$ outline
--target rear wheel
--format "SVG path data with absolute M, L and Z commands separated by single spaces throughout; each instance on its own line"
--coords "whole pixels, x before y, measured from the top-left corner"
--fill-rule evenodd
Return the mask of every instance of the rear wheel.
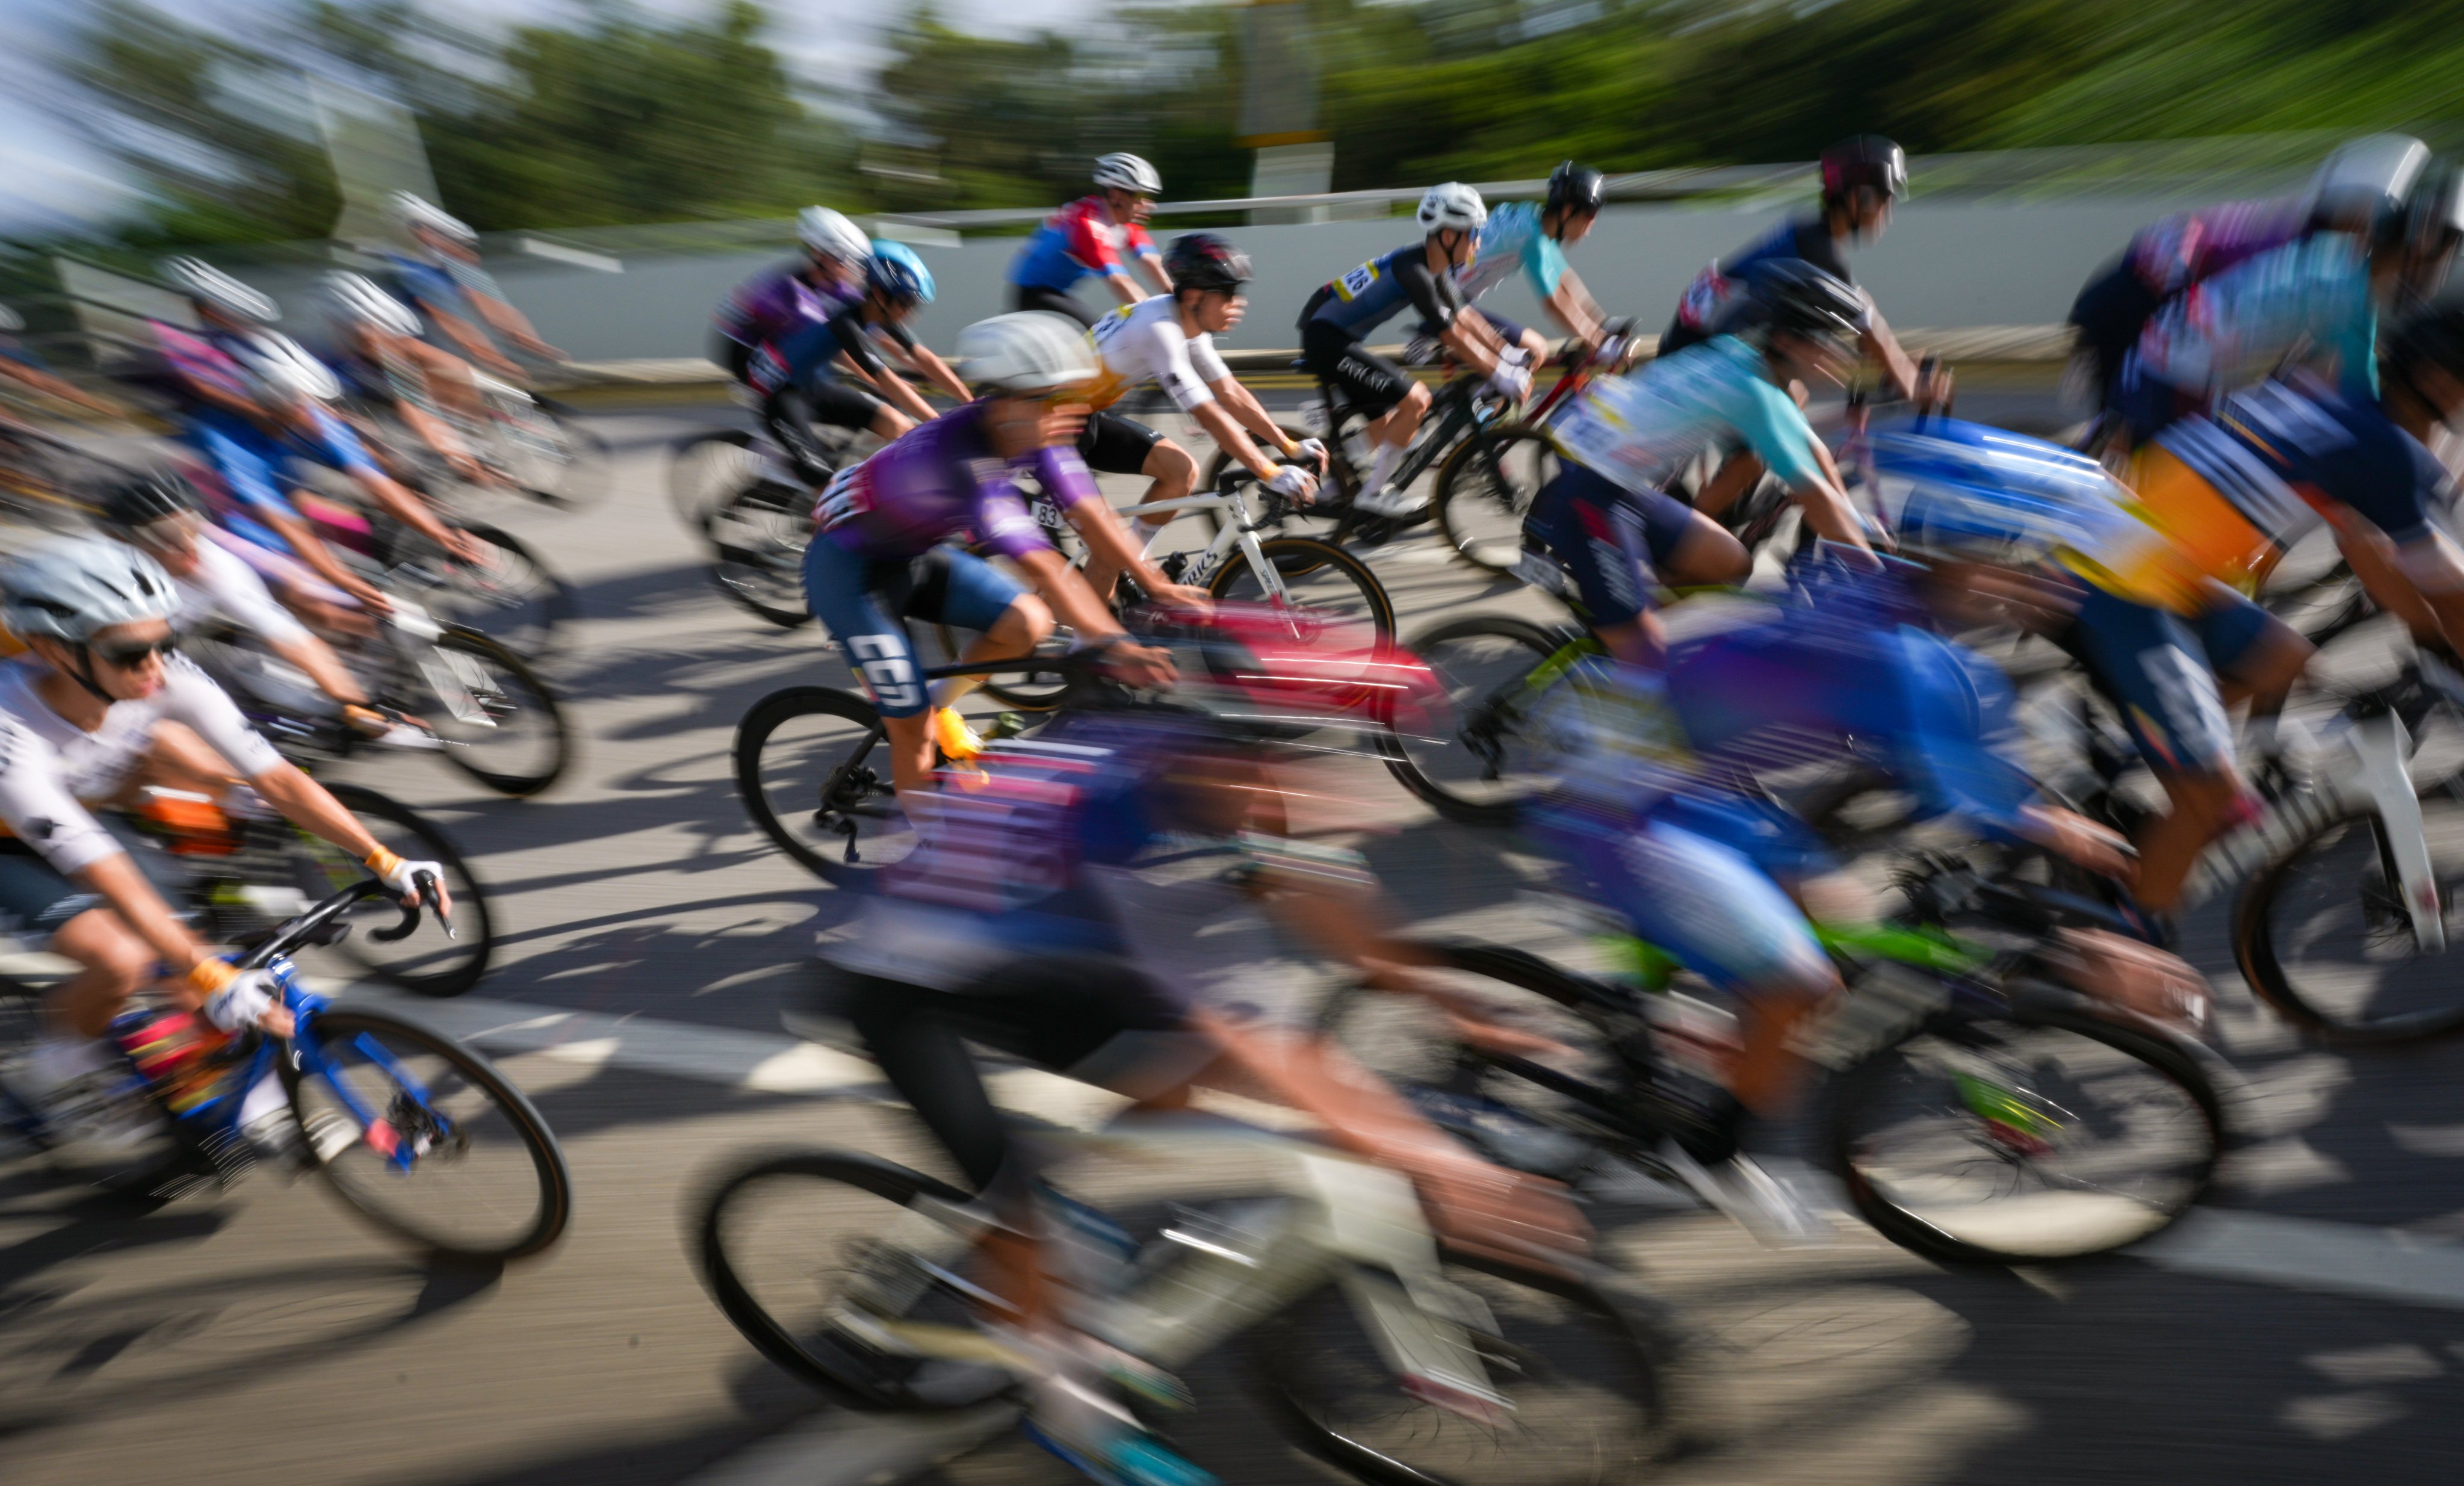
M 685 439 L 672 447 L 668 485 L 671 509 L 695 535 L 708 538 L 713 514 L 746 489 L 773 475 L 772 462 L 757 448 L 757 435 L 748 429 L 733 428 L 708 431 Z
M 542 399 L 498 403 L 494 441 L 498 466 L 519 490 L 538 501 L 567 511 L 579 510 L 603 498 L 610 487 L 609 451 L 605 440 L 582 423 L 574 409 Z
M 498 528 L 466 524 L 460 530 L 481 548 L 477 560 L 441 562 L 442 581 L 423 595 L 437 619 L 488 635 L 520 656 L 536 662 L 552 655 L 581 613 L 578 595 L 520 541 Z
M 1534 675 L 1569 644 L 1568 638 L 1525 622 L 1499 616 L 1475 616 L 1441 623 L 1406 642 L 1404 650 L 1429 668 L 1438 697 L 1389 718 L 1388 767 L 1399 782 L 1447 819 L 1468 824 L 1502 824 L 1554 780 L 1524 730 L 1542 688 Z
M 915 833 L 896 801 L 888 741 L 877 711 L 862 698 L 830 688 L 794 687 L 760 699 L 739 724 L 733 751 L 737 788 L 756 825 L 780 848 L 825 882 L 842 883 L 903 860 L 916 845 Z
M 803 584 L 803 562 L 810 537 L 817 494 L 802 485 L 766 480 L 743 490 L 712 514 L 707 530 L 715 554 L 712 574 L 722 592 L 751 612 L 781 628 L 795 628 L 811 622 Z
M 391 926 L 398 910 L 384 900 L 362 903 L 349 917 L 359 928 L 333 950 L 311 951 L 316 957 L 334 956 L 344 975 L 369 974 L 416 994 L 443 998 L 468 992 L 487 972 L 495 944 L 492 915 L 486 892 L 444 833 L 407 807 L 371 790 L 344 783 L 328 783 L 325 789 L 385 847 L 407 860 L 438 862 L 452 907 L 451 935 L 432 914 L 424 914 L 418 930 L 397 943 L 379 942 L 367 930 Z M 369 875 L 356 858 L 321 839 L 295 833 L 292 884 L 313 904 Z
M 1452 452 L 1436 476 L 1432 504 L 1436 521 L 1449 545 L 1463 561 L 1482 572 L 1509 577 L 1523 551 L 1523 524 L 1540 489 L 1557 474 L 1562 463 L 1548 434 L 1535 427 L 1508 427 L 1473 435 Z
M 571 1180 L 561 1150 L 539 1112 L 485 1059 L 434 1032 L 384 1014 L 330 1006 L 310 1016 L 302 1032 L 314 1050 L 297 1067 L 290 1057 L 276 1059 L 310 1159 L 342 1200 L 374 1225 L 439 1255 L 476 1260 L 505 1260 L 539 1253 L 561 1236 L 572 1211 Z
M 445 759 L 489 789 L 513 797 L 527 797 L 545 791 L 563 774 L 572 759 L 569 732 L 556 697 L 526 663 L 494 640 L 473 631 L 451 629 L 408 659 L 427 695 L 413 707 L 445 743 Z

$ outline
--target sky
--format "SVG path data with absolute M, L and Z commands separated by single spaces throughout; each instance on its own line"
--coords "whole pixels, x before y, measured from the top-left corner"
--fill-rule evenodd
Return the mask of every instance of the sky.
M 0 0 L 0 232 L 32 229 L 108 216 L 131 195 L 110 163 L 43 100 L 52 88 L 42 62 L 70 33 L 83 0 Z M 911 0 L 766 0 L 773 17 L 772 42 L 795 70 L 820 80 L 845 85 L 859 80 L 884 55 L 872 41 L 882 26 L 907 11 Z M 1102 9 L 1103 0 L 934 0 L 936 11 L 953 26 L 985 33 L 1023 32 L 1061 25 Z M 486 17 L 502 24 L 572 17 L 581 8 L 565 0 L 427 0 L 430 8 L 471 25 Z M 156 4 L 192 26 L 213 21 L 244 33 L 284 6 L 277 0 L 156 0 Z M 634 0 L 647 12 L 676 15 L 707 12 L 713 0 Z

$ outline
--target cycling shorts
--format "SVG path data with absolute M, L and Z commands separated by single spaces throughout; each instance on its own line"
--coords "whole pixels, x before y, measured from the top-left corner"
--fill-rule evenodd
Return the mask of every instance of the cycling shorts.
M 1743 850 L 1666 819 L 1647 819 L 1619 831 L 1583 823 L 1551 835 L 1595 902 L 1623 915 L 1632 933 L 1725 991 L 1741 994 L 1819 981 L 1828 974 L 1828 960 L 1801 912 L 1776 883 Z M 1537 819 L 1546 832 L 1554 813 L 1545 813 Z
M 873 558 L 851 553 L 825 535 L 816 535 L 807 550 L 803 572 L 808 608 L 842 648 L 882 716 L 915 716 L 926 710 L 926 688 L 902 621 L 913 618 L 976 631 L 991 630 L 1025 590 L 986 560 L 945 544 L 914 558 Z
M 236 534 L 277 552 L 289 552 L 288 543 L 251 513 L 297 516 L 287 496 L 304 483 L 293 472 L 293 461 L 303 458 L 352 475 L 373 476 L 382 472 L 348 426 L 320 407 L 314 412 L 315 433 L 276 436 L 247 419 L 213 408 L 190 414 L 183 437 L 213 470 L 231 502 L 223 523 Z
M 1392 360 L 1372 351 L 1347 328 L 1331 322 L 1311 319 L 1302 325 L 1303 367 L 1312 376 L 1340 389 L 1354 411 L 1374 420 L 1405 400 L 1415 382 L 1408 373 Z
M 1596 626 L 1629 623 L 1650 607 L 1649 594 L 1657 570 L 1668 562 L 1697 520 L 1692 510 L 1661 491 L 1630 492 L 1580 465 L 1570 463 L 1536 495 L 1526 525 L 1570 571 L 1591 623 Z
M 0 834 L 0 934 L 14 936 L 28 951 L 41 951 L 55 932 L 89 909 L 107 907 L 106 900 L 58 871 L 25 842 Z M 98 813 L 97 819 L 119 842 L 157 892 L 178 911 L 190 885 L 178 861 L 140 835 L 114 814 Z
M 1089 417 L 1076 446 L 1080 456 L 1089 469 L 1101 473 L 1141 474 L 1149 456 L 1163 435 L 1140 422 L 1108 411 L 1096 411 Z
M 2191 618 L 2085 586 L 2077 617 L 2063 638 L 2063 646 L 2081 661 L 2092 683 L 2119 709 L 2147 762 L 2161 770 L 2181 773 L 2216 772 L 2231 764 L 2233 738 L 2217 682 L 2217 666 L 2231 667 L 2265 630 L 2270 618 L 2255 605 L 2241 600 Z M 2220 658 L 2211 655 L 2210 638 L 2228 652 Z
M 1047 287 L 1013 284 L 1009 287 L 1011 311 L 1032 311 L 1058 314 L 1074 319 L 1091 332 L 1099 318 L 1098 315 L 1067 292 Z

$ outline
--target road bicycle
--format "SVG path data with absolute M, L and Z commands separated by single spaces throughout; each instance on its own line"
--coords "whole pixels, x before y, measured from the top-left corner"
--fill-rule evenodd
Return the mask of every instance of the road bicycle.
M 2083 1257 L 2144 1240 L 2179 1218 L 2207 1188 L 2231 1139 L 2207 1053 L 2167 1026 L 2090 999 L 2056 980 L 2050 952 L 2059 927 L 2113 928 L 2102 907 L 2002 867 L 1984 872 L 1959 858 L 1933 857 L 1901 875 L 1906 908 L 1889 923 L 1814 926 L 1842 972 L 1847 992 L 1797 1036 L 1796 1049 L 1823 1074 L 1817 1116 L 1819 1160 L 1841 1180 L 1858 1213 L 1894 1242 L 1936 1259 L 2017 1264 Z M 1627 1167 L 1674 1183 L 1659 1154 L 1676 1132 L 1693 1127 L 1734 1040 L 1727 1013 L 1684 994 L 1674 960 L 1611 921 L 1605 943 L 1629 970 L 1620 980 L 1574 974 L 1518 949 L 1468 944 L 1426 944 L 1441 977 L 1468 991 L 1519 993 L 1495 1001 L 1509 1027 L 1561 1045 L 1562 1055 L 1519 1055 L 1431 1027 L 1418 998 L 1353 989 L 1323 1009 L 1320 1027 L 1404 1090 L 1428 1117 L 1504 1165 L 1580 1185 Z
M 399 942 L 418 929 L 422 907 L 394 903 L 385 885 L 363 874 L 310 909 L 267 931 L 237 962 L 241 970 L 268 970 L 297 1024 L 287 1039 L 252 1032 L 224 1038 L 181 1013 L 154 1021 L 133 1013 L 114 1028 L 129 1033 L 127 1063 L 88 1112 L 108 1128 L 152 1127 L 159 1149 L 147 1171 L 177 1174 L 177 1186 L 231 1182 L 265 1153 L 313 1169 L 346 1205 L 373 1226 L 442 1257 L 495 1262 L 537 1255 L 562 1235 L 572 1210 L 572 1182 L 561 1147 L 536 1109 L 487 1060 L 445 1037 L 387 1012 L 340 1005 L 304 988 L 291 957 L 305 949 L 341 943 L 359 926 L 344 921 L 356 908 L 382 901 L 400 920 L 363 937 Z M 20 1101 L 0 1082 L 0 1106 L 13 1130 L 37 1145 L 66 1154 L 82 1134 Z M 249 1094 L 270 1078 L 278 1080 L 289 1117 L 277 1129 L 241 1124 Z M 35 987 L 0 975 L 0 1007 L 18 1038 L 33 1033 Z M 174 1071 L 140 1072 L 140 1062 L 165 1060 L 165 1046 L 183 1037 L 191 1039 Z M 426 880 L 422 899 L 433 910 L 436 885 Z
M 1441 1249 L 1407 1178 L 1318 1146 L 1224 1120 L 1185 1115 L 1125 1118 L 1097 1132 L 1031 1135 L 1072 1166 L 1152 1175 L 1164 1190 L 1111 1212 L 1047 1188 L 1041 1204 L 1089 1256 L 1069 1292 L 1069 1323 L 1151 1368 L 1143 1399 L 1161 1408 L 1192 1403 L 1175 1376 L 1226 1343 L 1239 1342 L 1248 1378 L 1288 1437 L 1354 1475 L 1376 1481 L 1607 1483 L 1635 1480 L 1669 1440 L 1663 1376 L 1671 1345 L 1658 1307 L 1611 1272 L 1579 1260 L 1547 1271 Z M 975 1320 L 991 1298 L 966 1275 L 989 1213 L 964 1191 L 859 1152 L 821 1150 L 766 1156 L 722 1179 L 702 1201 L 694 1230 L 699 1267 L 722 1312 L 762 1354 L 844 1406 L 864 1410 L 948 1409 L 937 1387 L 962 1366 L 994 1380 L 958 1396 L 978 1403 L 1037 1367 Z M 1225 1173 L 1237 1173 L 1239 1196 L 1224 1196 Z
M 1500 423 L 1457 445 L 1437 470 L 1430 508 L 1440 532 L 1457 556 L 1475 570 L 1493 576 L 1512 576 L 1524 553 L 1523 522 L 1537 492 L 1560 470 L 1561 459 L 1546 429 L 1556 415 L 1598 377 L 1616 374 L 1630 364 L 1639 351 L 1629 322 L 1615 319 L 1606 325 L 1601 344 L 1572 361 L 1556 382 L 1517 420 Z

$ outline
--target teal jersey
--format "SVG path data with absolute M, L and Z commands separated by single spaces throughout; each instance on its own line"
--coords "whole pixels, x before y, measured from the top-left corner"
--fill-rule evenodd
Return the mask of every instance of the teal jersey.
M 1563 247 L 1542 229 L 1540 206 L 1520 202 L 1504 204 L 1492 211 L 1482 232 L 1474 264 L 1458 275 L 1466 299 L 1477 299 L 1520 271 L 1536 297 L 1544 300 L 1556 292 L 1568 268 Z
M 2246 259 L 2170 300 L 2144 331 L 2136 350 L 2139 375 L 2188 391 L 2239 388 L 2269 375 L 2285 357 L 2304 349 L 2314 361 L 2333 358 L 2344 385 L 2375 398 L 2377 316 L 2369 286 L 2367 255 L 2354 237 L 2322 231 Z
M 1735 336 L 1720 336 L 1651 363 L 1635 376 L 1599 378 L 1550 426 L 1551 435 L 1564 455 L 1630 491 L 1659 490 L 1680 469 L 1709 446 L 1743 444 L 1792 488 L 1811 482 L 1820 470 L 1813 450 L 1815 436 L 1790 394 L 1765 379 L 1763 354 Z

